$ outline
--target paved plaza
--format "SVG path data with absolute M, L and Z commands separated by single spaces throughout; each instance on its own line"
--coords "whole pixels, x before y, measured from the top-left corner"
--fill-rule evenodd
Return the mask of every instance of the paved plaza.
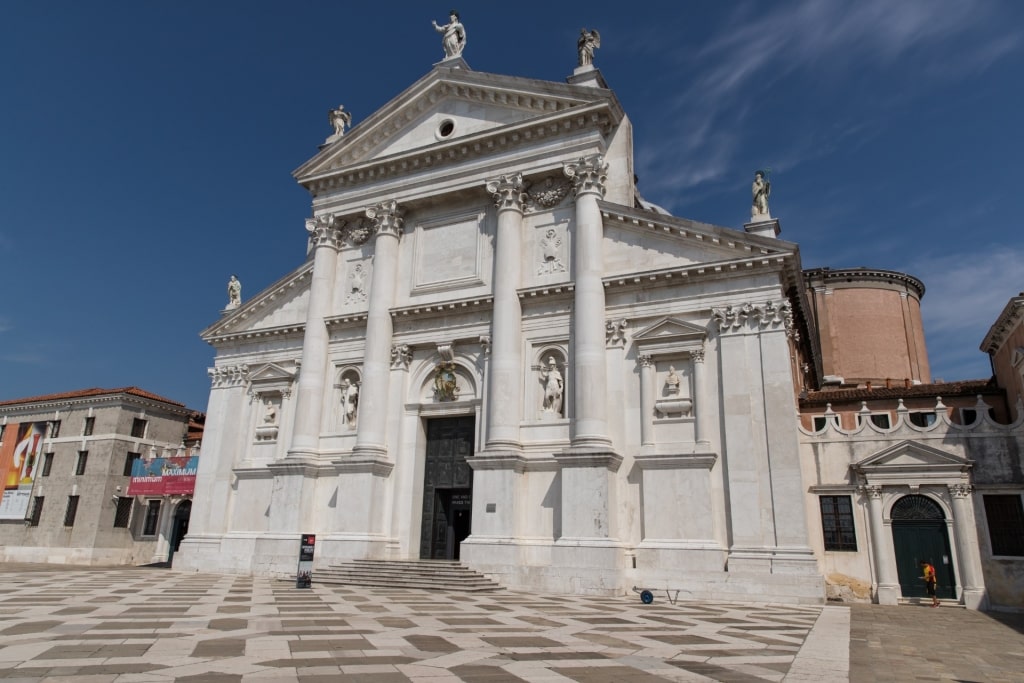
M 407 681 L 488 683 L 569 681 L 611 683 L 667 681 L 1024 680 L 1024 640 L 1019 631 L 987 616 L 956 609 L 897 608 L 670 602 L 662 592 L 650 606 L 631 596 L 612 598 L 543 595 L 509 592 L 470 594 L 318 585 L 302 591 L 281 580 L 144 569 L 73 569 L 48 566 L 0 565 L 0 681 L 234 682 L 243 681 L 394 683 Z M 937 631 L 926 634 L 930 623 L 955 631 L 970 623 L 970 653 L 959 652 Z

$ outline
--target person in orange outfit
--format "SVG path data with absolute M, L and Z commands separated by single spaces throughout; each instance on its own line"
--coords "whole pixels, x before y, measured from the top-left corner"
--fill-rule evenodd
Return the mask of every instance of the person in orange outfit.
M 931 564 L 922 559 L 919 563 L 924 574 L 921 578 L 925 579 L 927 593 L 932 598 L 932 607 L 939 607 L 939 601 L 936 592 L 936 584 L 937 582 L 935 569 Z

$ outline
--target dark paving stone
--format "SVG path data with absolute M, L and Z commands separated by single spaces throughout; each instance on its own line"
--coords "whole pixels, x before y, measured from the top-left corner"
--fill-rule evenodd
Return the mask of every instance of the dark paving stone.
M 174 679 L 175 683 L 241 683 L 242 677 L 240 674 L 211 673 L 191 676 L 179 677 Z
M 448 653 L 458 651 L 458 647 L 449 641 L 439 636 L 421 635 L 410 635 L 404 638 L 412 647 L 424 652 L 441 653 Z
M 556 648 L 565 647 L 562 643 L 547 638 L 536 636 L 517 636 L 513 637 L 491 636 L 482 638 L 486 642 L 496 647 L 503 648 L 523 648 L 527 647 Z
M 245 639 L 224 638 L 208 640 L 197 643 L 192 652 L 192 657 L 238 657 L 244 655 L 245 649 Z
M 310 626 L 348 626 L 348 621 L 343 618 L 314 618 L 312 619 L 303 619 L 299 620 L 293 619 L 282 619 L 281 624 L 283 628 Z
M 248 627 L 249 620 L 233 618 L 223 618 L 219 619 L 213 619 L 208 623 L 208 628 L 215 630 L 227 631 L 244 629 Z
M 297 640 L 289 641 L 290 652 L 334 651 L 339 650 L 372 650 L 377 649 L 365 639 L 361 637 L 353 638 L 337 638 L 325 639 Z
M 247 606 L 240 606 L 224 605 L 217 608 L 217 613 L 224 614 L 237 614 L 246 613 L 251 611 L 251 607 Z
M 655 640 L 669 644 L 682 646 L 687 645 L 707 645 L 711 644 L 718 645 L 722 645 L 723 641 L 702 636 L 687 634 L 681 634 L 677 635 L 669 634 L 652 634 L 646 637 L 652 640 Z
M 50 629 L 63 623 L 59 621 L 31 621 L 20 624 L 16 624 L 0 630 L 0 635 L 15 635 L 35 633 L 41 633 L 50 630 Z
M 73 606 L 71 607 L 66 607 L 53 613 L 56 615 L 82 615 L 94 612 L 96 608 L 79 606 Z
M 370 673 L 346 674 L 340 676 L 307 675 L 309 676 L 298 675 L 297 680 L 301 683 L 338 683 L 343 680 L 346 683 L 407 683 L 411 680 L 402 674 L 397 672 L 390 673 Z
M 572 651 L 574 652 L 556 652 L 546 651 L 544 652 L 518 653 L 508 653 L 503 656 L 509 660 L 518 661 L 574 660 L 609 659 L 608 655 L 600 652 Z
M 474 665 L 464 665 L 450 668 L 450 671 L 461 679 L 465 683 L 516 683 L 520 682 L 525 683 L 525 679 L 520 678 L 509 673 L 495 666 L 491 666 L 472 664 Z
M 417 627 L 414 621 L 401 617 L 380 617 L 375 620 L 383 627 L 391 629 L 404 629 Z
M 581 683 L 664 683 L 666 679 L 631 667 L 621 666 L 613 666 L 611 667 L 590 667 L 552 668 L 551 671 Z
M 171 622 L 161 621 L 145 621 L 127 620 L 129 621 L 107 622 L 102 622 L 93 626 L 90 630 L 107 630 L 130 629 L 146 630 L 149 629 L 165 629 L 171 627 Z
M 715 681 L 734 683 L 763 683 L 764 679 L 760 677 L 754 676 L 730 669 L 707 663 L 670 661 L 668 663 L 681 669 L 707 677 Z
M 439 619 L 442 623 L 453 626 L 466 625 L 498 625 L 502 623 L 487 617 L 443 617 Z

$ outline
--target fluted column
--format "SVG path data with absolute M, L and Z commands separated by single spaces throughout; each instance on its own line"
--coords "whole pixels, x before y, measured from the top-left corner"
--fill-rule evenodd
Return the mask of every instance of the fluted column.
M 602 281 L 603 267 L 602 249 L 603 239 L 603 225 L 598 202 L 603 196 L 608 167 L 602 155 L 594 154 L 564 165 L 564 172 L 575 184 L 574 280 L 575 287 L 572 326 L 573 350 L 574 413 L 572 447 L 608 449 L 611 445 L 607 427 L 607 374 L 605 352 L 605 299 Z
M 366 209 L 366 216 L 373 221 L 375 233 L 373 268 L 369 296 L 362 378 L 359 402 L 357 437 L 352 456 L 387 457 L 386 433 L 388 412 L 388 396 L 393 328 L 390 311 L 394 301 L 398 263 L 398 249 L 402 223 L 402 211 L 394 200 L 390 200 Z
M 984 609 L 984 581 L 977 563 L 980 553 L 977 540 L 971 505 L 972 487 L 967 484 L 957 484 L 949 487 L 952 498 L 953 518 L 963 598 L 965 606 L 974 609 Z
M 520 450 L 519 424 L 522 418 L 522 353 L 521 308 L 517 291 L 521 281 L 521 259 L 524 198 L 522 174 L 500 176 L 487 182 L 486 189 L 494 198 L 497 208 L 497 228 L 493 275 L 493 293 L 494 297 L 488 386 L 486 450 Z
M 900 590 L 898 578 L 894 575 L 895 559 L 889 551 L 883 518 L 882 487 L 875 485 L 861 486 L 861 490 L 868 498 L 869 525 L 871 530 L 871 542 L 874 559 L 878 587 L 877 591 L 879 604 L 897 604 L 900 596 Z
M 641 446 L 653 446 L 655 442 L 654 438 L 653 421 L 655 382 L 655 368 L 651 355 L 641 355 L 637 358 L 640 365 L 640 402 L 641 422 L 640 426 L 641 436 Z
M 324 319 L 331 309 L 341 236 L 339 222 L 333 215 L 323 215 L 306 220 L 306 229 L 310 234 L 314 251 L 314 261 L 307 312 L 299 378 L 297 385 L 293 429 L 287 458 L 300 458 L 315 457 L 318 448 L 321 424 L 328 346 L 328 333 Z
M 692 352 L 694 380 L 694 392 L 693 409 L 695 413 L 694 428 L 694 440 L 699 444 L 709 444 L 711 429 L 709 422 L 710 412 L 710 403 L 711 399 L 707 392 L 707 383 L 705 365 L 705 350 L 701 348 Z

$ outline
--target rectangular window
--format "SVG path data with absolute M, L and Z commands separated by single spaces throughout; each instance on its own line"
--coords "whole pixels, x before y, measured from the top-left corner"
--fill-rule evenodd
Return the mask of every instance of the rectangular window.
M 86 465 L 88 457 L 88 451 L 79 451 L 76 466 L 75 474 L 79 476 L 85 474 Z
M 93 434 L 95 418 L 93 417 L 86 417 L 83 429 L 83 436 L 90 436 Z
M 1024 506 L 1018 493 L 1008 495 L 987 495 L 983 496 L 993 555 L 1002 556 L 1024 556 Z
M 836 428 L 840 428 L 840 419 L 839 415 L 835 415 L 829 416 L 821 415 L 813 417 L 813 426 L 815 432 L 822 431 L 825 429 L 828 423 L 829 419 L 831 419 L 832 425 Z
M 135 418 L 132 425 L 131 436 L 134 438 L 145 438 L 147 423 L 146 419 Z
M 58 438 L 60 434 L 61 420 L 54 420 L 50 422 L 50 438 Z
M 2 442 L 6 426 L 6 424 L 0 424 L 0 442 Z
M 50 452 L 51 453 L 44 453 L 44 457 L 41 474 L 42 477 L 46 477 L 50 476 L 50 474 L 54 457 L 54 453 Z
M 117 507 L 114 520 L 114 528 L 128 528 L 134 499 L 131 497 L 118 497 L 117 502 Z
M 150 500 L 148 503 L 143 531 L 143 535 L 148 536 L 152 536 L 156 534 L 159 517 L 161 500 Z
M 123 473 L 123 476 L 131 476 L 134 463 L 141 458 L 141 453 L 128 452 L 126 456 Z
M 33 506 L 29 520 L 30 526 L 38 526 L 40 522 L 44 501 L 45 500 L 43 496 L 34 496 Z
M 69 527 L 73 526 L 75 521 L 79 499 L 77 495 L 68 496 L 67 506 L 64 519 L 64 526 Z
M 913 412 L 909 413 L 909 420 L 912 425 L 924 428 L 935 424 L 937 417 L 935 411 L 925 412 L 921 412 Z
M 857 551 L 856 537 L 852 510 L 851 497 L 847 495 L 822 495 L 820 499 L 824 544 L 824 550 L 829 551 Z
M 974 424 L 979 418 L 978 410 L 971 408 L 960 408 L 961 418 L 961 424 L 967 426 Z M 994 409 L 990 408 L 987 410 L 989 417 L 993 420 L 995 420 L 995 413 Z

